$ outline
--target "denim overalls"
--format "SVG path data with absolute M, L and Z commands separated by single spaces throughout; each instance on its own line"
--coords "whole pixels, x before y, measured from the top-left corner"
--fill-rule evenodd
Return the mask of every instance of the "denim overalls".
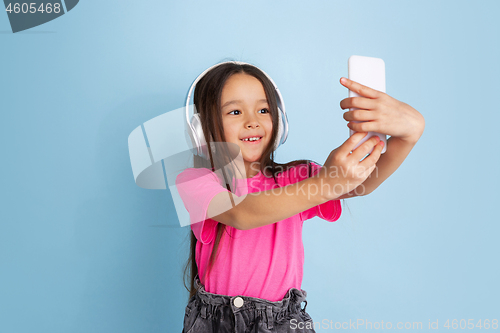
M 289 332 L 296 332 L 315 333 L 312 319 L 305 310 L 307 303 L 305 299 L 307 295 L 306 291 L 290 288 L 282 300 L 274 302 L 264 299 L 245 296 L 232 296 L 220 295 L 206 292 L 197 275 L 194 282 L 197 292 L 189 301 L 185 310 L 183 333 L 195 333 L 226 332 L 236 333 L 259 332 L 276 332 L 280 333 Z M 301 302 L 305 302 L 305 308 L 301 308 Z

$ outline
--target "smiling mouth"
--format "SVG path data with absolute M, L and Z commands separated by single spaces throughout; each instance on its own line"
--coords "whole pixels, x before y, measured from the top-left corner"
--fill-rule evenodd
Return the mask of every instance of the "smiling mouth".
M 262 138 L 263 137 L 259 137 L 259 139 L 257 140 L 249 140 L 239 139 L 243 142 L 248 143 L 260 143 Z

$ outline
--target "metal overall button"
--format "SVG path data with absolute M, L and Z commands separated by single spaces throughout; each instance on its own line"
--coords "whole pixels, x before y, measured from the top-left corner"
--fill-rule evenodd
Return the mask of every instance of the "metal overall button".
M 244 300 L 240 297 L 236 297 L 233 301 L 234 306 L 236 306 L 238 308 L 242 307 L 244 303 Z

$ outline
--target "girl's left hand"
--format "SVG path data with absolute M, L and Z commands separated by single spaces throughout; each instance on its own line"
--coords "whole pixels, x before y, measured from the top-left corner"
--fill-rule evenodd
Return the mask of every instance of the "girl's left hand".
M 423 116 L 416 110 L 407 104 L 397 100 L 382 92 L 345 78 L 341 78 L 340 83 L 345 87 L 363 97 L 350 97 L 343 99 L 340 103 L 341 109 L 353 108 L 357 108 L 357 110 L 348 111 L 343 114 L 344 119 L 349 121 L 348 127 L 356 132 L 367 132 L 372 131 L 396 137 L 411 143 L 416 143 L 422 134 L 425 126 L 425 121 Z M 361 123 L 355 123 L 351 121 L 364 121 Z

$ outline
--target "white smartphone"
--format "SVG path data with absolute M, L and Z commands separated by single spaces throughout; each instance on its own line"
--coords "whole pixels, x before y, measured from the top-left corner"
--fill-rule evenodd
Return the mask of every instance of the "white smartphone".
M 379 58 L 353 55 L 348 58 L 348 78 L 351 80 L 374 89 L 386 93 L 385 70 L 385 64 L 383 60 Z M 381 153 L 385 153 L 387 145 L 387 139 L 385 134 L 374 132 L 368 132 L 368 134 L 356 145 L 354 149 L 373 136 L 376 135 L 385 143 Z M 361 96 L 349 89 L 349 97 Z M 349 128 L 350 136 L 356 132 Z M 357 109 L 355 108 L 349 108 L 350 111 Z M 358 123 L 361 121 L 352 121 Z M 370 153 L 374 150 L 372 149 Z

